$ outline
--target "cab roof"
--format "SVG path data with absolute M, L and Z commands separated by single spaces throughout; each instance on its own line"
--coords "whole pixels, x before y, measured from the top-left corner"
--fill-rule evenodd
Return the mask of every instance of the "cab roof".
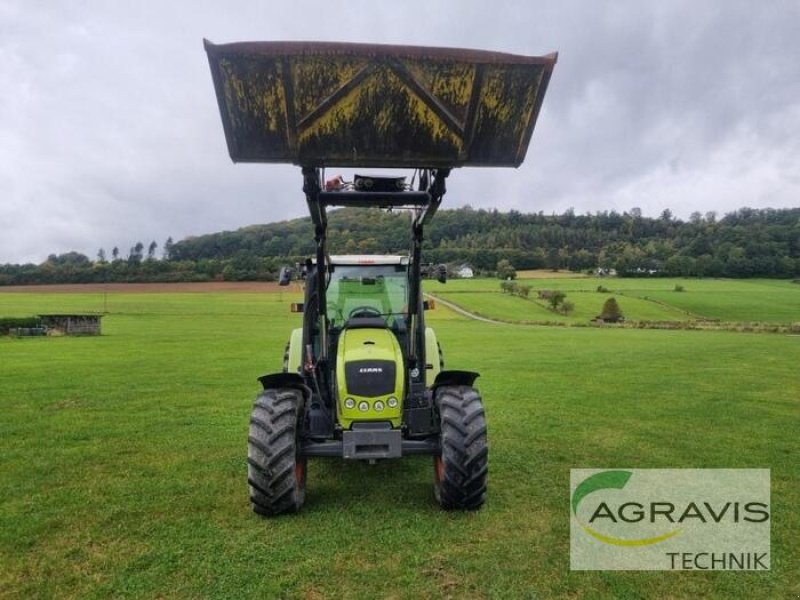
M 329 257 L 332 265 L 352 266 L 361 265 L 409 265 L 409 257 L 405 255 L 333 255 Z

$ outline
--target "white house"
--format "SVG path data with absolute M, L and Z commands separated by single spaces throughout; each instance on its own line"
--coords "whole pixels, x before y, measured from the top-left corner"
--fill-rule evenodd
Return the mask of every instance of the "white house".
M 463 265 L 458 268 L 457 274 L 459 278 L 473 278 L 474 274 L 472 268 L 467 265 Z

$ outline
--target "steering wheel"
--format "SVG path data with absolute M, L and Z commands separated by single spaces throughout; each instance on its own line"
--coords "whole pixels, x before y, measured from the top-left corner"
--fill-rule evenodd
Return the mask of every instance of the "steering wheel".
M 348 318 L 369 317 L 382 317 L 382 313 L 374 307 L 366 305 L 356 307 L 350 311 Z

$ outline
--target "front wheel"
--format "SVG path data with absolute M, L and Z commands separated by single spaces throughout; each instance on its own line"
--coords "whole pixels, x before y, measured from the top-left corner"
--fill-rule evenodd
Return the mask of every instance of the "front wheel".
M 302 406 L 302 395 L 300 391 L 287 388 L 265 389 L 257 397 L 251 416 L 248 440 L 248 480 L 251 504 L 255 513 L 271 516 L 300 510 L 305 500 L 307 458 L 299 456 L 299 446 L 297 440 L 298 421 Z
M 482 506 L 486 500 L 488 472 L 488 450 L 486 420 L 481 398 L 475 389 L 469 386 L 442 386 L 437 391 L 436 397 L 440 415 L 441 439 L 441 454 L 434 456 L 434 491 L 436 499 L 444 509 L 476 509 Z

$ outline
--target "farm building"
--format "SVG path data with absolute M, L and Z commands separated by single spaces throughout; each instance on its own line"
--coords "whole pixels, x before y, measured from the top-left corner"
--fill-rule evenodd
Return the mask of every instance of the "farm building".
M 468 265 L 463 265 L 458 268 L 457 273 L 458 277 L 463 278 L 473 278 L 474 274 L 473 269 Z
M 101 335 L 101 321 L 102 315 L 96 314 L 43 314 L 39 315 L 42 325 L 48 329 L 61 331 L 67 335 Z

